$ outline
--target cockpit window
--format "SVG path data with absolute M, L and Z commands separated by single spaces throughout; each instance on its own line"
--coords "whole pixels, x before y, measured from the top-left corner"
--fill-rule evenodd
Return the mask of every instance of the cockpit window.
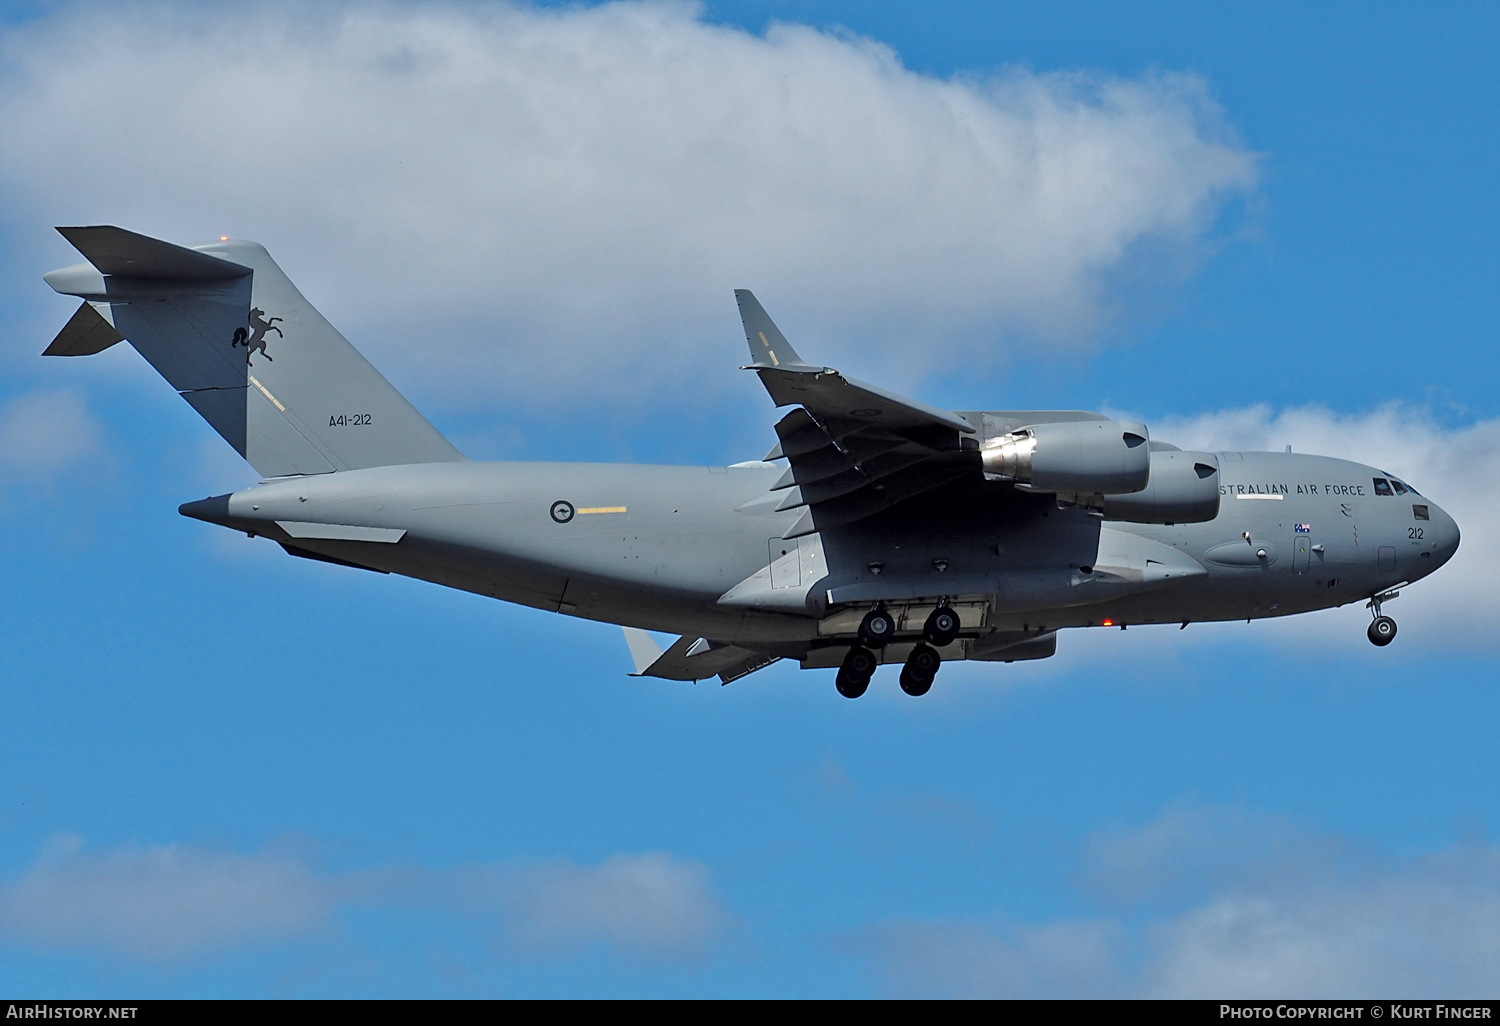
M 1412 494 L 1420 496 L 1420 493 L 1413 487 L 1409 485 L 1400 485 Z
M 1373 480 L 1375 494 L 1388 496 L 1393 495 L 1392 487 L 1389 481 L 1384 478 L 1376 477 Z
M 1404 495 L 1408 493 L 1408 488 L 1403 483 L 1396 479 L 1392 478 L 1391 483 L 1397 495 Z
M 1413 504 L 1412 508 L 1413 510 L 1414 519 L 1424 521 L 1430 520 L 1429 506 L 1421 504 Z

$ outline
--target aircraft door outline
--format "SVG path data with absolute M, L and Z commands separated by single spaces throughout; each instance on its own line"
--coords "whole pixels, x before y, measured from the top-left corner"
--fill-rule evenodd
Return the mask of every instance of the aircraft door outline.
M 1295 528 L 1292 542 L 1293 572 L 1297 574 L 1304 574 L 1309 572 L 1312 545 L 1309 525 L 1298 524 Z

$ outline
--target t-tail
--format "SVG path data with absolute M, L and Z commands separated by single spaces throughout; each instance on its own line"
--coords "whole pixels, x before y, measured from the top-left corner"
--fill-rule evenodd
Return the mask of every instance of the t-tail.
M 226 240 L 186 248 L 111 226 L 61 227 L 57 229 L 89 262 L 49 272 L 44 279 L 56 291 L 85 301 L 43 354 L 57 356 L 91 355 L 125 339 L 265 478 L 393 465 L 456 461 L 464 458 L 301 294 L 259 243 Z

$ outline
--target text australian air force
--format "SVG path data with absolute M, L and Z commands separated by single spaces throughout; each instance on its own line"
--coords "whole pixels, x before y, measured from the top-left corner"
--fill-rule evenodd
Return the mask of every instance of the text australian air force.
M 1368 492 L 1363 484 L 1319 484 L 1311 483 L 1291 485 L 1284 483 L 1226 483 L 1220 485 L 1220 495 L 1265 495 L 1269 496 L 1293 494 L 1304 495 L 1349 496 L 1365 496 Z

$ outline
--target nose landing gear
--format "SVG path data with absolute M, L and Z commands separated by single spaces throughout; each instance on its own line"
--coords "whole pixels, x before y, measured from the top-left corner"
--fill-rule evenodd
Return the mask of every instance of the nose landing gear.
M 1383 647 L 1389 644 L 1394 640 L 1397 630 L 1397 623 L 1389 616 L 1380 615 L 1374 618 L 1367 631 L 1367 635 L 1371 643 L 1379 647 Z
M 1374 618 L 1367 631 L 1367 636 L 1372 644 L 1381 647 L 1388 645 L 1394 640 L 1397 632 L 1397 625 L 1394 619 L 1382 613 L 1382 602 L 1393 599 L 1399 595 L 1399 587 L 1372 596 L 1366 607 L 1372 609 Z

